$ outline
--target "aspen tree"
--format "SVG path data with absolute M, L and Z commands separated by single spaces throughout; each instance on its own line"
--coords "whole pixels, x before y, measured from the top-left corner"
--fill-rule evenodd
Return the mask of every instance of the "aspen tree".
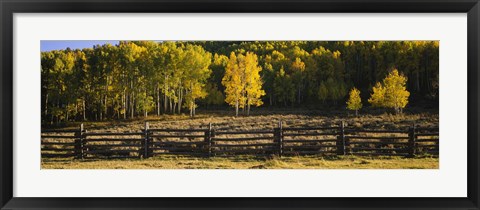
M 375 87 L 373 87 L 373 93 L 368 101 L 375 107 L 393 108 L 396 114 L 402 113 L 403 108 L 408 104 L 408 100 L 410 93 L 406 88 L 407 78 L 399 73 L 397 69 L 393 69 L 387 76 L 382 83 L 377 83 Z
M 263 104 L 262 100 L 260 98 L 265 95 L 265 91 L 262 88 L 262 81 L 260 75 L 262 69 L 258 64 L 258 60 L 257 55 L 248 51 L 245 57 L 245 80 L 246 78 L 245 85 L 246 96 L 247 112 L 248 116 L 250 112 L 250 107 L 251 105 L 259 107 Z
M 350 92 L 348 101 L 347 102 L 347 109 L 356 111 L 355 112 L 355 116 L 358 116 L 358 110 L 362 108 L 362 104 L 360 95 L 360 91 L 354 87 Z
M 226 95 L 225 102 L 230 105 L 235 107 L 236 117 L 238 114 L 240 103 L 241 96 L 243 88 L 242 85 L 241 77 L 238 64 L 237 57 L 234 52 L 231 52 L 229 59 L 226 66 L 224 76 L 222 80 L 222 84 L 225 88 L 225 93 Z
M 195 100 L 199 98 L 203 98 L 207 96 L 207 92 L 205 90 L 205 84 L 207 80 L 211 73 L 210 67 L 212 57 L 210 53 L 206 52 L 202 47 L 198 46 L 191 45 L 187 45 L 186 49 L 185 64 L 185 75 L 184 73 L 185 81 L 184 80 L 185 88 L 185 104 L 189 109 L 191 118 L 195 116 L 195 110 L 197 106 Z
M 239 108 L 242 108 L 247 111 L 247 115 L 249 114 L 251 105 L 255 106 L 259 106 L 263 104 L 260 98 L 265 95 L 265 91 L 262 88 L 262 81 L 260 75 L 262 69 L 258 64 L 258 57 L 253 53 L 247 52 L 245 56 L 241 54 L 237 56 L 232 52 L 225 68 L 225 74 L 222 80 L 222 84 L 224 85 L 226 97 L 225 102 L 232 106 L 236 106 L 235 107 L 237 117 Z

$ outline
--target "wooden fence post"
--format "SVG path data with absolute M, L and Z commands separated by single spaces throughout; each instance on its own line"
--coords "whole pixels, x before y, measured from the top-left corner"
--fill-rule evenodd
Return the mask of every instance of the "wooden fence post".
M 282 139 L 282 121 L 280 120 L 278 124 L 278 127 L 274 128 L 273 135 L 274 133 L 274 141 L 277 145 L 278 151 L 278 155 L 281 157 L 283 153 L 282 142 L 283 142 Z
M 416 148 L 416 130 L 415 126 L 416 127 L 415 123 L 410 127 L 409 132 L 409 134 L 408 149 L 409 150 L 408 155 L 410 157 L 415 157 L 416 150 L 415 146 Z
M 214 151 L 212 154 L 212 145 L 215 144 L 214 139 L 212 139 L 216 136 L 216 132 L 215 129 L 212 128 L 211 133 L 210 139 L 209 150 L 210 151 L 212 156 L 216 156 L 215 155 Z
M 82 122 L 81 126 L 81 130 L 80 147 L 81 157 L 83 160 L 86 155 L 85 150 L 86 136 L 87 131 L 88 130 L 84 129 L 84 126 Z
M 144 125 L 144 141 L 141 143 L 143 144 L 142 146 L 144 150 L 143 153 L 143 158 L 148 158 L 149 156 L 149 151 L 148 153 L 149 145 L 149 123 L 147 120 Z
M 204 143 L 205 141 L 206 149 L 208 157 L 211 157 L 212 155 L 211 147 L 212 143 L 211 140 L 213 139 L 211 139 L 214 134 L 213 130 L 212 129 L 212 125 L 213 124 L 209 123 L 208 131 L 205 132 Z
M 340 123 L 339 130 L 339 134 L 338 134 L 336 143 L 337 149 L 337 155 L 345 155 L 346 153 L 345 149 L 346 149 L 345 135 L 344 122 L 345 121 L 341 121 Z
M 78 159 L 83 159 L 84 157 L 83 143 L 84 137 L 84 129 L 83 122 L 80 126 L 79 130 L 75 132 L 75 141 L 74 145 L 75 157 Z
M 282 157 L 283 153 L 283 124 L 281 120 L 279 122 L 278 128 L 279 126 L 278 136 L 279 152 L 279 157 Z

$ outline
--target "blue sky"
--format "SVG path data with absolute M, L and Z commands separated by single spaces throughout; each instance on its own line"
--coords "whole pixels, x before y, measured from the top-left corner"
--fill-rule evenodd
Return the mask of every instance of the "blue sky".
M 118 44 L 119 40 L 66 40 L 42 40 L 41 43 L 41 51 L 61 50 L 65 49 L 69 46 L 71 50 L 75 49 L 92 48 L 93 46 L 98 44 L 101 45 L 108 43 L 114 45 Z

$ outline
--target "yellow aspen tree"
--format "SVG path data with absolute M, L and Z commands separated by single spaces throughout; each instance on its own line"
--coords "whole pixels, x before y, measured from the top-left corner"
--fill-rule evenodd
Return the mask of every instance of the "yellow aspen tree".
M 184 62 L 185 71 L 184 72 L 185 105 L 189 109 L 191 118 L 195 116 L 195 112 L 197 105 L 195 101 L 198 98 L 204 98 L 208 95 L 204 88 L 207 81 L 208 77 L 210 77 L 211 71 L 209 67 L 211 63 L 212 57 L 211 53 L 205 51 L 202 47 L 198 46 L 191 45 L 187 45 L 185 52 L 186 54 Z
M 225 96 L 226 94 L 225 102 L 230 105 L 235 107 L 236 115 L 238 117 L 238 112 L 242 95 L 243 88 L 241 79 L 241 75 L 239 71 L 239 67 L 237 57 L 234 52 L 232 52 L 227 63 L 224 76 L 222 79 L 222 84 L 225 88 Z
M 387 76 L 383 81 L 385 89 L 385 106 L 389 108 L 393 108 L 397 114 L 402 112 L 403 108 L 408 104 L 408 99 L 410 95 L 410 92 L 406 90 L 406 86 L 407 78 L 399 73 L 397 69 L 393 69 Z
M 384 107 L 385 88 L 383 86 L 380 82 L 377 82 L 375 86 L 373 88 L 373 92 L 368 100 L 369 103 L 374 107 Z
M 293 80 L 296 90 L 297 99 L 296 99 L 298 104 L 301 104 L 302 95 L 302 91 L 304 87 L 305 83 L 304 85 L 305 74 L 304 76 L 305 68 L 306 68 L 305 64 L 300 58 L 296 57 L 294 62 L 292 62 L 292 64 L 291 68 L 293 72 Z
M 185 104 L 189 109 L 190 113 L 190 117 L 194 117 L 196 113 L 195 114 L 196 107 L 197 109 L 197 104 L 195 103 L 195 99 L 198 98 L 203 98 L 207 96 L 207 92 L 203 89 L 204 84 L 197 82 L 192 81 L 190 82 L 189 83 L 189 88 L 186 92 L 185 101 L 186 99 L 186 104 Z
M 235 107 L 237 117 L 238 115 L 239 108 L 242 108 L 245 113 L 246 110 L 248 116 L 250 109 L 250 105 L 259 106 L 264 103 L 259 99 L 266 94 L 262 87 L 262 81 L 260 75 L 262 69 L 258 64 L 258 56 L 248 51 L 245 56 L 241 54 L 236 55 L 232 52 L 226 66 L 224 75 L 222 82 L 225 88 L 225 92 L 226 96 L 225 101 L 230 105 Z
M 247 111 L 247 115 L 249 115 L 251 105 L 256 106 L 261 106 L 263 103 L 260 98 L 266 94 L 262 87 L 262 81 L 260 75 L 262 69 L 258 64 L 258 60 L 257 56 L 253 53 L 247 52 L 244 60 L 245 64 L 245 78 L 246 80 L 245 85 L 246 99 Z
M 246 91 L 245 86 L 246 88 L 247 74 L 245 64 L 245 57 L 243 54 L 239 53 L 237 56 L 237 61 L 238 67 L 237 72 L 240 77 L 240 83 L 241 93 L 239 99 L 239 108 L 242 108 L 243 114 L 245 114 L 246 96 Z
M 358 110 L 362 108 L 362 104 L 360 95 L 360 91 L 354 87 L 350 92 L 348 101 L 347 102 L 347 109 L 356 111 L 355 112 L 355 116 L 358 116 Z
M 369 100 L 368 100 L 374 107 L 378 107 L 393 108 L 397 114 L 402 112 L 403 108 L 408 104 L 408 97 L 410 96 L 410 92 L 406 88 L 407 78 L 399 73 L 397 69 L 393 69 L 387 76 L 383 81 L 382 84 L 378 83 L 373 88 L 373 92 Z

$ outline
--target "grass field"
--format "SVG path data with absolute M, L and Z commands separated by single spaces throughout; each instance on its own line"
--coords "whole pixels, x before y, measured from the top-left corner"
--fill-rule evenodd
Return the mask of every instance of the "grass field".
M 227 158 L 198 158 L 167 156 L 144 159 L 103 160 L 86 160 L 54 159 L 42 159 L 42 169 L 439 169 L 439 163 L 438 158 L 427 157 L 415 158 L 391 157 L 356 157 L 352 156 L 324 158 L 324 157 L 305 156 L 301 157 L 288 157 L 264 159 L 249 157 Z
M 362 128 L 391 129 L 405 128 L 410 126 L 414 123 L 422 127 L 438 126 L 438 110 L 434 110 L 426 111 L 422 110 L 418 112 L 398 115 L 386 113 L 362 114 L 357 117 L 341 112 L 341 114 L 328 112 L 314 111 L 294 111 L 284 110 L 274 111 L 262 109 L 255 112 L 249 116 L 243 116 L 235 117 L 233 111 L 206 111 L 200 112 L 193 119 L 184 114 L 178 115 L 169 115 L 151 116 L 145 119 L 136 119 L 123 121 L 83 122 L 86 129 L 90 131 L 108 131 L 112 132 L 135 131 L 143 129 L 145 120 L 150 122 L 150 128 L 170 128 L 177 129 L 206 128 L 210 122 L 216 130 L 231 130 L 229 131 L 244 130 L 272 129 L 277 126 L 279 121 L 282 121 L 284 127 L 309 127 L 338 125 L 341 121 L 345 121 L 347 126 Z M 62 126 L 59 128 L 78 128 L 79 122 Z

